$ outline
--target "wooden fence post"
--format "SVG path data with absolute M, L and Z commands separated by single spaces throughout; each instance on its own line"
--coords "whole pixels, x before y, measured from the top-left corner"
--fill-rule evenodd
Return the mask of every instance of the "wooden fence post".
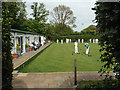
M 74 85 L 77 85 L 77 68 L 76 65 L 77 67 L 76 62 L 76 58 L 74 61 Z

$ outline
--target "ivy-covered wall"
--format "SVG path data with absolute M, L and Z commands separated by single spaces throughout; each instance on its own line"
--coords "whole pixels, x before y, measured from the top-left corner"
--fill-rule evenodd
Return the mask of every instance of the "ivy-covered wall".
M 2 2 L 2 89 L 5 90 L 10 90 L 14 89 L 12 87 L 12 77 L 13 67 L 12 60 L 11 49 L 12 45 L 10 37 L 10 33 L 12 21 L 13 23 L 16 16 L 15 14 L 18 14 L 16 13 L 17 11 L 17 5 L 16 3 L 8 2 Z

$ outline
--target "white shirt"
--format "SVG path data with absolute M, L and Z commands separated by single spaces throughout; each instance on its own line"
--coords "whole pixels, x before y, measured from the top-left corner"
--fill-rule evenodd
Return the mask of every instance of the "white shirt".
M 37 46 L 34 47 L 37 48 Z
M 31 47 L 33 47 L 33 44 L 30 44 Z
M 78 45 L 78 43 L 76 42 L 74 44 L 76 48 Z

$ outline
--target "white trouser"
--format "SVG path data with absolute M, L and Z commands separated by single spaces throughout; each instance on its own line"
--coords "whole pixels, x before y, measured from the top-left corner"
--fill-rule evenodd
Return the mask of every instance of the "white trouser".
M 61 40 L 61 44 L 63 44 L 63 40 Z
M 86 48 L 86 54 L 90 53 L 89 52 L 89 48 L 90 47 Z
M 78 53 L 78 47 L 75 47 L 75 53 Z

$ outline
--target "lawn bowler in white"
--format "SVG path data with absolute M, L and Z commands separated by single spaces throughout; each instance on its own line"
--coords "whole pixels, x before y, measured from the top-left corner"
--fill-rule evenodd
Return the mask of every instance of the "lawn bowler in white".
M 61 40 L 61 44 L 63 44 L 63 40 Z
M 84 39 L 82 39 L 82 44 L 84 41 Z
M 70 39 L 68 39 L 68 44 L 70 41 Z
M 95 42 L 93 38 L 93 44 Z
M 58 45 L 59 41 L 57 38 L 57 43 Z
M 98 43 L 98 39 L 96 39 L 96 43 Z
M 91 40 L 90 38 L 90 42 L 91 44 Z
M 69 39 L 66 39 L 66 43 L 70 42 L 69 41 Z
M 70 42 L 71 44 L 71 40 L 70 38 Z
M 88 43 L 85 43 L 86 50 L 86 54 L 90 53 L 89 52 L 89 47 L 90 47 Z
M 80 39 L 78 39 L 78 43 L 80 43 Z
M 79 53 L 78 50 L 78 44 L 77 39 L 74 44 L 75 48 L 75 53 Z
M 69 41 L 69 39 L 67 39 L 67 44 Z
M 94 43 L 96 43 L 96 39 L 94 39 Z

